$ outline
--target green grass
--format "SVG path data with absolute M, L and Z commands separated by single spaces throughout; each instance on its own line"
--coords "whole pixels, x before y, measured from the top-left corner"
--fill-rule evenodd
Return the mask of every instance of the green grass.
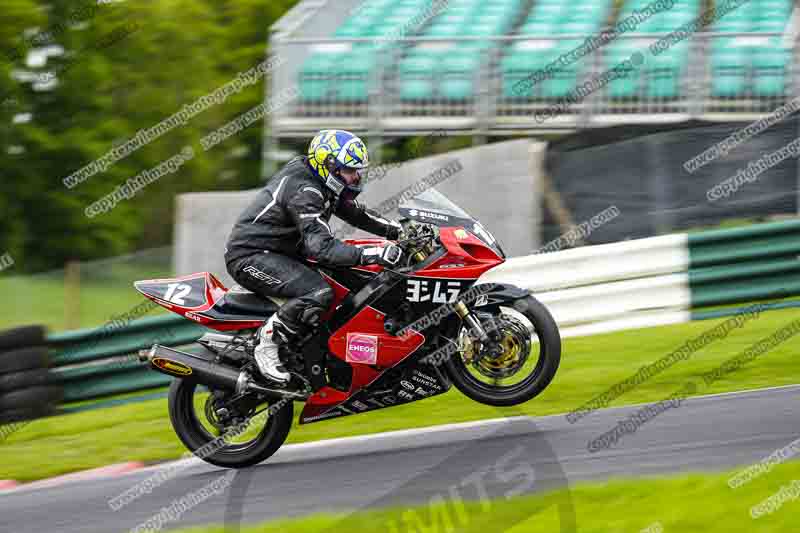
M 402 406 L 293 428 L 287 442 L 297 442 L 522 414 L 543 415 L 568 412 L 579 407 L 614 384 L 636 373 L 639 368 L 670 353 L 687 340 L 718 324 L 723 320 L 706 321 L 629 331 L 565 340 L 561 368 L 551 386 L 537 398 L 517 408 L 499 409 L 475 403 L 454 390 L 443 395 Z M 185 451 L 170 427 L 165 398 L 138 403 L 34 421 L 0 444 L 0 477 L 27 481 L 116 462 L 134 460 L 153 462 L 178 458 Z M 691 379 L 698 385 L 698 395 L 797 383 L 800 366 L 796 355 L 800 337 L 794 337 L 736 371 L 706 387 L 698 377 L 798 317 L 797 311 L 791 309 L 764 313 L 696 353 L 615 400 L 613 406 L 663 399 Z M 295 404 L 297 416 L 301 404 Z
M 0 317 L 0 330 L 22 325 L 39 324 L 47 326 L 50 333 L 67 329 L 65 303 L 67 296 L 65 292 L 63 279 L 54 277 L 33 279 L 29 277 L 0 279 L 0 290 L 9 301 L 14 302 L 14 313 L 3 313 Z M 77 310 L 78 319 L 72 323 L 79 328 L 100 326 L 106 323 L 112 315 L 127 312 L 146 299 L 130 285 L 126 286 L 104 285 L 81 285 L 78 306 L 70 306 L 70 312 Z M 147 316 L 153 316 L 167 312 L 159 308 L 149 312 Z
M 107 322 L 112 315 L 126 312 L 146 299 L 133 288 L 133 280 L 164 277 L 165 267 L 157 264 L 141 264 L 131 265 L 123 262 L 136 260 L 124 258 L 81 265 L 82 280 L 79 289 L 79 298 L 75 302 L 65 288 L 64 270 L 25 276 L 14 276 L 4 273 L 0 277 L 0 291 L 7 300 L 14 303 L 13 313 L 3 313 L 0 317 L 0 330 L 22 325 L 41 324 L 48 326 L 50 333 L 67 329 L 67 312 L 75 329 L 99 326 Z M 148 317 L 163 313 L 167 310 L 157 309 L 150 312 Z M 140 254 L 146 258 L 155 254 L 156 250 Z
M 323 514 L 291 520 L 275 521 L 240 529 L 242 533 L 307 533 L 327 531 L 350 531 L 383 533 L 410 532 L 448 533 L 452 532 L 555 533 L 562 531 L 556 505 L 571 501 L 579 533 L 639 532 L 658 523 L 664 532 L 697 533 L 750 533 L 754 532 L 793 533 L 797 531 L 800 500 L 788 501 L 772 513 L 754 520 L 750 516 L 749 509 L 800 477 L 800 462 L 782 464 L 768 474 L 734 490 L 728 487 L 727 480 L 732 473 L 718 474 L 695 474 L 663 478 L 650 478 L 575 485 L 570 490 L 506 499 L 465 502 L 451 499 L 449 494 L 442 494 L 443 502 L 407 508 L 400 507 L 348 514 Z M 179 533 L 225 533 L 221 526 L 181 529 Z

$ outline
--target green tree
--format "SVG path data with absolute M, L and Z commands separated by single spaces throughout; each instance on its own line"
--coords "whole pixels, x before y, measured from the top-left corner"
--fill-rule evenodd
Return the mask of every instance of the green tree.
M 0 191 L 0 208 L 5 215 L 0 226 L 0 247 L 10 248 L 21 267 L 31 270 L 57 267 L 70 258 L 88 259 L 113 255 L 144 247 L 170 243 L 175 195 L 182 192 L 242 188 L 259 184 L 261 125 L 256 125 L 206 154 L 199 148 L 199 138 L 264 100 L 263 81 L 203 113 L 69 190 L 61 180 L 114 148 L 232 79 L 238 73 L 263 61 L 269 26 L 293 4 L 293 0 L 155 0 L 144 5 L 131 2 L 97 5 L 94 0 L 77 3 L 73 0 L 6 0 L 13 8 L 3 7 L 0 44 L 22 44 L 26 50 L 50 45 L 54 52 L 41 67 L 25 68 L 24 59 L 2 63 L 1 90 L 7 86 L 21 96 L 14 111 L 0 111 L 4 125 L 0 131 L 3 154 L 3 187 Z M 88 219 L 84 209 L 136 175 L 165 161 L 189 144 L 195 147 L 196 157 L 177 172 L 163 177 L 109 212 Z M 35 82 L 15 83 L 7 74 L 14 67 L 36 74 Z M 97 7 L 90 17 L 75 17 L 77 5 Z M 29 113 L 29 120 L 11 124 L 12 114 Z M 40 24 L 35 44 L 28 37 L 36 24 Z

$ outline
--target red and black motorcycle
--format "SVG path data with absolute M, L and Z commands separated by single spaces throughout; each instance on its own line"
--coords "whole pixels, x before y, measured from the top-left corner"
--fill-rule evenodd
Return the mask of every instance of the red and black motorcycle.
M 375 265 L 333 269 L 310 261 L 333 287 L 336 299 L 324 317 L 323 325 L 304 343 L 302 353 L 283 362 L 293 379 L 283 387 L 261 376 L 253 356 L 257 330 L 281 303 L 278 299 L 265 299 L 238 287 L 228 290 L 209 272 L 178 278 L 135 282 L 136 289 L 156 303 L 220 333 L 209 332 L 197 341 L 200 345 L 189 353 L 156 344 L 139 355 L 155 370 L 176 377 L 169 391 L 169 412 L 174 429 L 187 448 L 209 463 L 227 467 L 243 467 L 259 463 L 273 454 L 287 438 L 293 417 L 293 401 L 305 401 L 299 423 L 303 424 L 403 404 L 445 393 L 452 385 L 475 401 L 495 406 L 511 406 L 527 401 L 542 392 L 554 377 L 560 362 L 561 341 L 557 326 L 548 310 L 525 290 L 508 284 L 476 283 L 480 276 L 506 260 L 500 244 L 481 224 L 433 188 L 400 207 L 406 237 L 397 244 L 404 249 L 404 264 L 393 270 Z M 376 246 L 386 241 L 378 239 L 352 239 L 350 244 Z

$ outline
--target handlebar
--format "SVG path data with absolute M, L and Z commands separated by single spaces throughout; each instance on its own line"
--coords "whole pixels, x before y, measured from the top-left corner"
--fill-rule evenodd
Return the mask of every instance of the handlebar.
M 435 244 L 438 240 L 439 234 L 437 226 L 429 224 L 421 223 L 408 219 L 401 219 L 400 222 L 405 238 L 397 242 L 397 245 L 401 247 L 407 260 L 407 267 L 402 267 L 395 270 L 402 273 L 412 271 L 415 264 L 420 261 L 418 254 L 422 254 L 425 258 L 435 251 Z

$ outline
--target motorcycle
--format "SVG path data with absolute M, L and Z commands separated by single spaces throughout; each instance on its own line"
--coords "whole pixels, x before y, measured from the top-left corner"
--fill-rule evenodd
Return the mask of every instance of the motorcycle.
M 395 243 L 404 250 L 403 263 L 392 269 L 376 265 L 335 268 L 307 260 L 328 282 L 335 292 L 334 302 L 323 318 L 321 326 L 303 342 L 300 353 L 281 355 L 292 379 L 284 386 L 261 376 L 253 355 L 258 330 L 283 302 L 277 298 L 265 299 L 238 286 L 228 290 L 212 273 L 204 272 L 173 279 L 136 281 L 135 288 L 150 300 L 211 329 L 187 352 L 156 344 L 138 355 L 150 368 L 175 378 L 169 389 L 168 406 L 173 429 L 186 447 L 202 459 L 217 466 L 241 468 L 262 462 L 276 452 L 290 433 L 294 401 L 305 402 L 298 423 L 305 424 L 409 403 L 446 393 L 453 386 L 474 401 L 494 406 L 515 406 L 540 394 L 554 378 L 560 362 L 561 342 L 557 325 L 548 310 L 527 291 L 508 284 L 478 283 L 480 276 L 506 260 L 500 244 L 485 227 L 435 189 L 429 189 L 399 207 L 405 237 Z M 346 239 L 354 246 L 379 246 L 388 242 L 382 239 Z

